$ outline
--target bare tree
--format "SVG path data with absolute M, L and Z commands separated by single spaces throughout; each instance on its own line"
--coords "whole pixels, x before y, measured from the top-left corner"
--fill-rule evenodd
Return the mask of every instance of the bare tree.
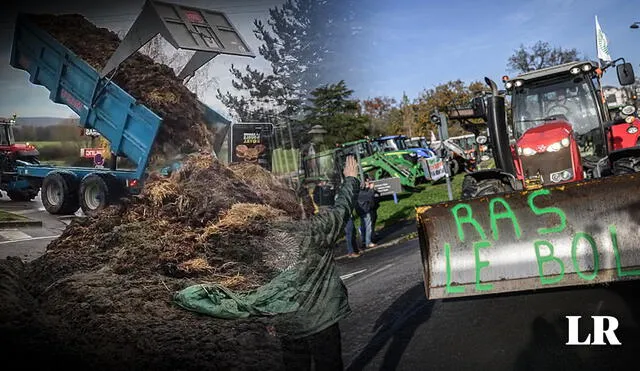
M 563 49 L 559 47 L 551 47 L 548 42 L 538 41 L 532 46 L 527 46 L 521 45 L 508 60 L 508 69 L 512 71 L 521 73 L 528 72 L 539 69 L 579 60 L 579 52 L 575 49 Z

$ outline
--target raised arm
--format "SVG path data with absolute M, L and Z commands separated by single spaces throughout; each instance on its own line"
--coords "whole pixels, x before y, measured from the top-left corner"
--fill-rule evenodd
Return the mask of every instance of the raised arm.
M 313 216 L 311 219 L 311 231 L 313 240 L 316 247 L 332 248 L 343 230 L 350 214 L 352 213 L 358 191 L 360 186 L 360 182 L 357 177 L 357 167 L 358 165 L 354 157 L 350 156 L 347 160 L 344 170 L 345 180 L 340 189 L 337 196 L 333 207 L 326 211 Z

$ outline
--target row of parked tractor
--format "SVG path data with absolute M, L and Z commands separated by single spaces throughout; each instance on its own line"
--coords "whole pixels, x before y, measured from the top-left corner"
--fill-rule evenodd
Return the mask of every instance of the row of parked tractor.
M 462 117 L 484 119 L 487 136 L 476 135 L 476 151 L 467 151 L 452 141 L 447 140 L 430 143 L 425 137 L 387 136 L 373 139 L 367 138 L 343 144 L 335 148 L 306 156 L 303 160 L 304 183 L 331 189 L 340 183 L 340 166 L 348 154 L 359 157 L 362 177 L 377 180 L 398 177 L 404 190 L 414 190 L 419 183 L 437 181 L 447 174 L 452 175 L 464 172 L 463 197 L 467 198 L 560 184 L 640 171 L 640 135 L 636 109 L 629 104 L 614 115 L 608 109 L 601 93 L 600 78 L 606 69 L 616 66 L 620 84 L 624 86 L 636 82 L 632 66 L 628 63 L 617 64 L 616 61 L 602 67 L 592 62 L 573 62 L 524 74 L 512 79 L 503 77 L 504 90 L 499 90 L 494 82 L 486 80 L 493 92 L 473 99 L 467 113 L 452 113 L 451 117 Z M 480 160 L 480 146 L 487 147 L 495 161 L 495 169 L 479 170 L 476 163 Z M 508 123 L 507 104 L 510 100 L 511 118 Z
M 476 151 L 469 151 L 449 139 L 442 141 L 429 142 L 425 137 L 409 137 L 401 135 L 393 135 L 375 138 L 366 138 L 340 144 L 334 148 L 316 153 L 310 153 L 303 158 L 303 184 L 317 186 L 323 189 L 333 190 L 339 183 L 341 178 L 341 166 L 348 155 L 356 156 L 359 161 L 362 178 L 373 180 L 380 180 L 392 178 L 398 178 L 404 191 L 414 191 L 420 183 L 436 182 L 448 175 L 452 176 L 459 173 L 476 171 L 478 156 Z

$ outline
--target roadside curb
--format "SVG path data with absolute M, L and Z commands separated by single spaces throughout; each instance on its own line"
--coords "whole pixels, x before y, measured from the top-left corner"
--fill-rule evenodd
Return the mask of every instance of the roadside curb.
M 82 219 L 86 218 L 86 216 L 68 215 L 63 215 L 56 217 L 60 220 L 71 220 Z
M 397 238 L 388 242 L 381 244 L 379 244 L 372 248 L 368 248 L 361 251 L 361 255 L 371 251 L 374 251 L 380 249 L 386 248 L 397 245 L 401 243 L 416 240 L 419 238 L 414 236 L 413 232 L 406 235 Z M 348 259 L 348 256 L 346 254 L 334 258 L 334 260 L 341 260 Z
M 20 227 L 40 227 L 43 225 L 42 221 L 38 220 L 32 220 L 30 219 L 28 220 L 5 221 L 0 222 L 0 229 L 4 229 Z

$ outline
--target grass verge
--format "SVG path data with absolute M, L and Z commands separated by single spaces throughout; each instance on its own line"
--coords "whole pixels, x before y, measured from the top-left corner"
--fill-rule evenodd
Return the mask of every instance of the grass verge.
M 387 197 L 381 202 L 378 210 L 377 229 L 387 228 L 395 223 L 415 219 L 415 206 L 419 206 L 433 204 L 445 201 L 448 201 L 448 194 L 446 182 L 444 181 L 434 185 L 428 184 L 420 186 L 419 191 L 403 194 L 398 196 L 398 204 L 394 203 L 393 197 Z M 451 179 L 451 183 L 453 198 L 455 200 L 461 198 L 461 190 L 464 174 L 459 174 Z
M 12 213 L 5 211 L 0 210 L 0 222 L 17 221 L 25 221 L 28 219 L 24 217 L 23 216 Z

